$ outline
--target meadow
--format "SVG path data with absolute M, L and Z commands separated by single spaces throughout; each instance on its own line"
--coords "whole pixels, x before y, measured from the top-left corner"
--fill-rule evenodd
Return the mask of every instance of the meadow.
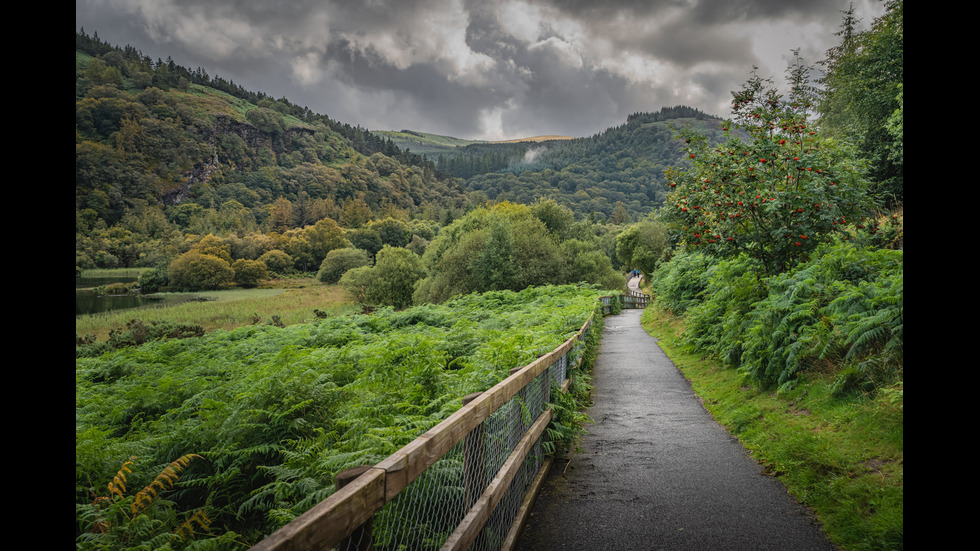
M 312 277 L 272 279 L 253 289 L 230 288 L 221 290 L 184 293 L 157 293 L 151 296 L 161 298 L 161 306 L 149 306 L 136 309 L 117 310 L 76 316 L 76 337 L 89 335 L 102 342 L 108 338 L 110 331 L 122 329 L 134 319 L 144 323 L 161 322 L 197 323 L 206 331 L 221 329 L 227 330 L 246 325 L 266 323 L 289 325 L 306 322 L 319 318 L 361 312 L 361 307 L 350 300 L 339 285 L 325 285 Z M 125 277 L 127 271 L 111 270 L 102 277 Z

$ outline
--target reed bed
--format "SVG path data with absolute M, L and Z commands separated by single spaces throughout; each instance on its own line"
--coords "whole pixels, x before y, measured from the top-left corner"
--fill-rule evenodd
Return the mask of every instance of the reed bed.
M 272 281 L 269 286 L 253 289 L 234 289 L 175 294 L 161 293 L 157 295 L 165 299 L 161 305 L 76 316 L 76 335 L 93 335 L 99 340 L 107 339 L 110 331 L 122 328 L 132 320 L 139 320 L 145 323 L 166 321 L 201 324 L 206 331 L 223 330 L 260 323 L 273 323 L 287 325 L 308 322 L 320 316 L 330 317 L 360 311 L 360 306 L 350 301 L 339 285 L 325 285 L 311 278 Z M 189 300 L 175 301 L 177 295 Z

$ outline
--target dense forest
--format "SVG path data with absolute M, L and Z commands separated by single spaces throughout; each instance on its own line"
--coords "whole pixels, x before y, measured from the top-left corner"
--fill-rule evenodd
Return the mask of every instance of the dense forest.
M 587 138 L 516 144 L 454 143 L 419 154 L 383 133 L 367 131 L 208 74 L 76 31 L 76 274 L 91 268 L 144 267 L 134 292 L 256 287 L 271 278 L 301 274 L 344 289 L 352 301 L 375 313 L 329 317 L 287 327 L 267 323 L 208 333 L 179 329 L 174 335 L 106 343 L 76 334 L 76 548 L 246 549 L 330 494 L 337 471 L 384 457 L 459 407 L 461 396 L 487 387 L 554 346 L 592 314 L 598 296 L 622 291 L 625 271 L 639 268 L 651 286 L 657 308 L 686 324 L 681 344 L 738 372 L 738 385 L 778 398 L 820 379 L 830 381 L 825 401 L 844 407 L 883 402 L 898 426 L 887 458 L 863 449 L 859 469 L 874 463 L 890 474 L 821 463 L 800 498 L 805 503 L 860 477 L 866 483 L 852 503 L 829 497 L 854 533 L 834 542 L 847 549 L 902 548 L 903 234 L 903 2 L 888 1 L 885 14 L 862 32 L 845 12 L 837 46 L 815 65 L 796 56 L 785 75 L 788 94 L 768 76 L 752 73 L 733 95 L 731 114 L 722 119 L 682 105 L 630 116 L 624 124 Z M 833 432 L 846 432 L 853 416 L 833 419 Z M 803 468 L 805 453 L 784 468 Z M 749 410 L 745 424 L 761 416 Z

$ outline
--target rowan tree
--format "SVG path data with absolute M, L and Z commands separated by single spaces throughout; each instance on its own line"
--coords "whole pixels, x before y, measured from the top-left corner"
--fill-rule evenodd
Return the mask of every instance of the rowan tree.
M 711 145 L 705 135 L 688 127 L 678 131 L 678 137 L 686 142 L 690 166 L 686 169 L 668 169 L 667 176 L 670 189 L 663 213 L 682 232 L 685 244 L 722 257 L 732 257 L 745 253 L 759 260 L 770 275 L 782 272 L 807 257 L 816 246 L 852 224 L 861 225 L 873 207 L 866 193 L 867 185 L 861 166 L 853 152 L 845 143 L 821 136 L 812 119 L 816 92 L 808 83 L 809 68 L 799 60 L 787 70 L 790 92 L 784 95 L 771 82 L 753 73 L 741 90 L 733 92 L 732 117 L 723 124 L 724 137 L 721 143 Z

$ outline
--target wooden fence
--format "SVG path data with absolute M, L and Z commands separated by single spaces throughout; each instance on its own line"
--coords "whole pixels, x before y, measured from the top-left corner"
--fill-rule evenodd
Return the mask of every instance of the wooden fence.
M 553 386 L 566 392 L 570 382 L 569 371 L 581 365 L 595 314 L 608 315 L 615 299 L 622 308 L 643 308 L 647 301 L 627 294 L 604 297 L 590 319 L 565 343 L 526 366 L 514 369 L 511 375 L 487 391 L 465 397 L 461 409 L 378 464 L 353 468 L 338 474 L 336 492 L 252 548 L 256 551 L 358 550 L 381 549 L 503 550 L 512 548 L 550 464 L 543 449 L 552 412 L 548 407 Z

